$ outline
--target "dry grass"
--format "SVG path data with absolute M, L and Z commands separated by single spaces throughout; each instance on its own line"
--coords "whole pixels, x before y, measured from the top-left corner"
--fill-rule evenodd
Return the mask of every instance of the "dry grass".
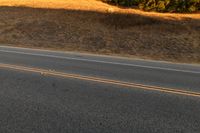
M 181 19 L 185 17 L 190 18 L 196 19 L 200 19 L 200 15 L 198 14 L 178 14 L 164 13 L 166 14 L 161 13 L 157 13 L 153 12 L 149 13 L 150 12 L 144 12 L 139 10 L 133 9 L 124 9 L 114 6 L 103 3 L 101 0 L 59 0 L 0 0 L 0 6 L 22 6 L 40 8 L 61 9 L 76 10 L 92 11 L 105 12 L 113 11 L 116 12 L 132 14 L 139 14 L 144 16 L 148 16 L 159 17 L 170 19 Z
M 195 63 L 200 62 L 200 14 L 172 14 L 148 13 L 133 9 L 122 9 L 108 5 L 99 1 L 93 0 L 79 0 L 78 2 L 74 0 L 59 0 L 59 3 L 55 0 L 0 0 L 0 26 L 0 43 L 12 44 L 14 46 L 36 47 L 63 50 L 84 51 L 89 52 L 107 54 L 113 54 L 143 58 L 183 62 L 191 62 Z M 18 7 L 20 6 L 27 6 L 25 7 Z

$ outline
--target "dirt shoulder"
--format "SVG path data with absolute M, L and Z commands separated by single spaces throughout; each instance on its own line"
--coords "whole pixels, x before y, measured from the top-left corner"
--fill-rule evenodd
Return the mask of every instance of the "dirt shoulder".
M 17 46 L 43 48 L 61 50 L 65 50 L 78 51 L 102 54 L 108 54 L 160 60 L 181 62 L 194 63 L 200 63 L 200 14 L 172 14 L 150 13 L 132 9 L 122 9 L 108 5 L 99 1 L 91 0 L 80 0 L 79 2 L 68 0 L 60 0 L 60 2 L 55 2 L 55 0 L 51 0 L 47 5 L 47 0 L 35 0 L 36 5 L 29 1 L 20 0 L 16 3 L 17 0 L 10 0 L 9 3 L 4 0 L 0 0 L 0 26 L 0 44 L 10 44 L 13 46 Z M 29 7 L 19 7 L 23 5 Z M 36 2 L 42 2 L 39 4 Z

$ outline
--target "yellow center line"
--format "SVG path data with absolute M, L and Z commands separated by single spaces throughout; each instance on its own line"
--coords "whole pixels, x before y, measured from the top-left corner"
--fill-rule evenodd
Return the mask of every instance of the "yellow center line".
M 21 66 L 8 64 L 4 64 L 0 63 L 0 68 L 4 68 L 14 70 L 16 70 L 30 72 L 43 74 L 51 76 L 55 76 L 67 78 L 71 78 L 76 79 L 90 81 L 102 83 L 106 84 L 110 84 L 120 86 L 134 88 L 140 89 L 153 91 L 157 91 L 167 93 L 182 95 L 196 97 L 200 97 L 200 93 L 198 92 L 191 91 L 187 91 L 182 89 L 174 89 L 170 88 L 162 87 L 147 85 L 140 84 L 136 83 L 124 82 L 125 81 L 114 80 L 103 78 L 99 78 L 90 76 L 86 76 L 75 74 L 71 74 L 62 72 L 46 70 L 46 69 L 37 68 Z

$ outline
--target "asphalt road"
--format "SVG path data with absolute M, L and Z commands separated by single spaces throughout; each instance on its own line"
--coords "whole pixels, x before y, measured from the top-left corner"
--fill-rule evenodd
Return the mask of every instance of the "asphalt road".
M 0 132 L 5 133 L 72 133 L 76 132 L 89 133 L 100 133 L 104 132 L 109 133 L 178 133 L 200 133 L 200 96 L 192 96 L 170 93 L 162 91 L 146 90 L 139 87 L 129 87 L 117 85 L 110 83 L 102 83 L 89 80 L 84 80 L 59 76 L 55 76 L 32 72 L 1 67 L 2 64 L 6 64 L 20 66 L 24 66 L 28 68 L 37 68 L 70 74 L 76 74 L 80 75 L 100 78 L 132 83 L 137 83 L 149 86 L 165 87 L 180 90 L 185 90 L 196 93 L 200 92 L 200 65 L 176 64 L 161 62 L 138 60 L 85 54 L 57 52 L 14 48 L 10 47 L 0 46 Z

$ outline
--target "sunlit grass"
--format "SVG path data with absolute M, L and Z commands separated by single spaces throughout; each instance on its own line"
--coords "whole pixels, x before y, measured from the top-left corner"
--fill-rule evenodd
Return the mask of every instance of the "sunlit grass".
M 93 0 L 0 0 L 0 5 L 11 6 L 28 6 L 33 7 L 50 8 L 65 8 L 82 9 L 86 10 L 88 9 L 92 9 L 90 10 L 97 9 L 104 9 L 110 6 L 106 4 L 99 1 Z
M 130 13 L 137 14 L 138 14 L 146 16 L 160 17 L 168 19 L 181 19 L 186 17 L 189 18 L 193 18 L 200 19 L 200 14 L 172 14 L 168 13 L 162 14 L 164 13 L 146 12 L 135 9 L 122 9 L 118 7 L 112 6 L 104 3 L 99 0 L 0 0 L 0 6 L 25 6 L 39 8 L 52 8 L 56 9 L 60 8 L 78 10 L 86 10 L 104 12 L 114 12 L 127 13 L 132 14 Z

